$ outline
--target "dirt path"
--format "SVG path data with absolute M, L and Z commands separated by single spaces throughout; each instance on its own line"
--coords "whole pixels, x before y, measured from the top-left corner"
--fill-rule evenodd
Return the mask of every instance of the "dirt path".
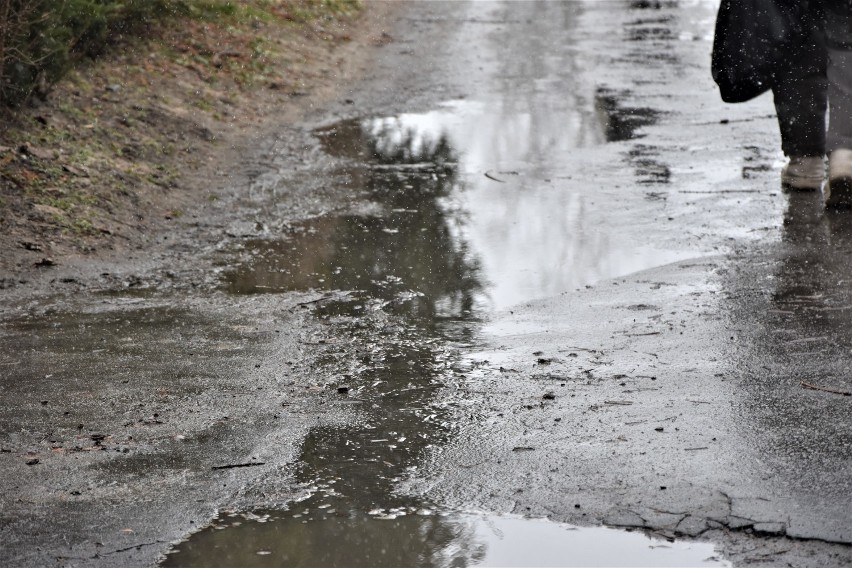
M 513 514 L 587 526 L 601 523 L 654 536 L 639 546 L 650 553 L 701 544 L 737 564 L 848 565 L 850 556 L 848 396 L 803 388 L 802 382 L 848 392 L 850 290 L 849 219 L 825 216 L 809 196 L 782 195 L 768 100 L 723 107 L 714 92 L 706 67 L 713 2 L 412 2 L 371 5 L 357 30 L 334 52 L 318 59 L 314 87 L 290 88 L 281 116 L 273 93 L 245 129 L 234 123 L 229 145 L 202 144 L 213 163 L 196 164 L 186 202 L 151 194 L 162 213 L 135 234 L 96 241 L 115 247 L 57 257 L 51 249 L 17 251 L 21 265 L 15 266 L 0 304 L 0 540 L 6 565 L 152 565 L 173 541 L 191 535 L 167 565 L 272 564 L 284 557 L 479 558 L 483 547 L 438 510 Z M 33 268 L 46 251 L 57 261 Z

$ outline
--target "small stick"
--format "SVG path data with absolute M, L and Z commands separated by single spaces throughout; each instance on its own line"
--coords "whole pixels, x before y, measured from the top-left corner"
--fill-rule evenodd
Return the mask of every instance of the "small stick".
M 801 380 L 801 386 L 807 389 L 821 391 L 840 395 L 845 396 L 852 396 L 852 392 L 823 387 L 811 384 Z
M 248 463 L 232 464 L 216 466 L 212 466 L 211 470 L 219 470 L 237 468 L 251 467 L 256 466 L 260 466 L 265 465 L 265 462 L 250 462 Z
M 316 299 L 295 304 L 295 306 L 304 306 L 321 302 L 329 299 L 333 297 L 331 296 L 323 296 L 323 297 Z M 260 286 L 257 287 L 260 288 Z

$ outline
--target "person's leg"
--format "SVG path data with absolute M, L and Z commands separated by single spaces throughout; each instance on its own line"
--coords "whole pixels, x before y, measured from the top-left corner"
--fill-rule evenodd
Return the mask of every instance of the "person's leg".
M 837 149 L 852 149 L 852 0 L 825 0 L 825 36 L 828 55 L 827 78 L 828 76 L 829 122 L 826 148 L 829 153 Z
M 825 35 L 828 58 L 827 76 L 828 80 L 829 120 L 826 148 L 829 154 L 829 182 L 826 189 L 826 204 L 830 207 L 852 207 L 852 0 L 824 0 L 825 12 Z
M 824 177 L 824 156 L 826 148 L 826 129 L 825 120 L 827 104 L 826 51 L 819 12 L 815 10 L 808 10 L 804 24 L 810 31 L 807 37 L 789 47 L 774 73 L 772 89 L 780 131 L 783 152 L 791 160 L 782 174 L 783 185 L 793 189 L 816 190 L 820 188 Z
M 772 90 L 782 138 L 782 149 L 787 157 L 800 156 L 822 156 L 825 152 L 825 120 L 827 92 L 826 66 L 827 62 L 825 41 L 818 18 L 808 16 L 805 24 L 812 32 L 788 49 L 777 68 L 773 78 Z

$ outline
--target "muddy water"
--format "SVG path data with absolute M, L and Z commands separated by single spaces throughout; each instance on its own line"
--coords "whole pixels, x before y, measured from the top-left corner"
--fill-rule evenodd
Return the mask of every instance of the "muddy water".
M 164 566 L 294 565 L 352 566 L 575 565 L 661 565 L 719 565 L 711 545 L 668 543 L 620 531 L 569 527 L 545 521 L 442 511 L 438 506 L 393 493 L 397 482 L 417 472 L 419 460 L 426 452 L 437 452 L 454 431 L 446 409 L 464 403 L 445 394 L 468 370 L 455 360 L 453 350 L 469 346 L 480 322 L 494 311 L 701 254 L 671 246 L 664 226 L 656 222 L 662 207 L 645 192 L 622 189 L 633 178 L 598 185 L 583 159 L 603 147 L 641 138 L 659 112 L 623 103 L 626 92 L 597 87 L 589 98 L 570 92 L 563 70 L 579 68 L 569 39 L 578 3 L 553 3 L 535 8 L 557 10 L 560 16 L 526 47 L 540 54 L 520 68 L 494 70 L 495 76 L 525 76 L 513 84 L 533 85 L 528 89 L 504 89 L 486 97 L 449 99 L 427 112 L 353 118 L 318 129 L 315 133 L 325 153 L 339 160 L 338 177 L 360 204 L 345 215 L 325 215 L 288 227 L 272 238 L 245 240 L 227 263 L 222 285 L 233 294 L 264 294 L 313 289 L 328 292 L 315 306 L 316 317 L 327 318 L 361 345 L 361 364 L 347 376 L 340 395 L 361 412 L 357 424 L 313 428 L 304 443 L 294 481 L 305 489 L 305 499 L 278 510 L 227 513 L 174 549 Z M 649 150 L 627 154 L 647 186 L 666 186 L 670 171 Z M 553 87 L 567 87 L 554 99 Z

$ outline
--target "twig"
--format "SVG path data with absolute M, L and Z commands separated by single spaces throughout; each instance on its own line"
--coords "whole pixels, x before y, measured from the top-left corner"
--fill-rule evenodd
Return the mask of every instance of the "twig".
M 723 119 L 722 121 L 704 122 L 694 122 L 690 124 L 705 126 L 733 124 L 738 123 L 745 123 L 776 118 L 776 114 L 767 114 L 763 115 L 741 119 Z
M 164 541 L 158 540 L 153 542 L 141 543 L 127 547 L 107 552 L 96 554 L 90 558 L 94 559 L 109 555 L 116 554 L 129 551 L 134 549 L 138 550 L 145 546 L 151 546 L 163 543 Z
M 821 391 L 840 395 L 845 396 L 852 396 L 852 392 L 848 391 L 839 390 L 826 387 L 823 387 L 811 384 L 801 380 L 801 386 L 806 389 Z
M 316 299 L 303 302 L 296 303 L 295 306 L 304 306 L 321 302 L 333 298 L 333 296 L 327 295 Z
M 558 350 L 561 352 L 570 351 L 584 351 L 589 352 L 595 354 L 600 354 L 604 353 L 600 350 L 581 347 L 568 346 L 563 349 Z
M 491 174 L 488 170 L 484 173 L 485 177 L 486 177 L 494 181 L 501 183 L 506 183 L 505 180 L 500 179 Z
M 234 464 L 230 464 L 218 466 L 212 466 L 211 470 L 222 470 L 227 469 L 248 467 L 265 465 L 265 462 L 250 462 L 248 463 Z

